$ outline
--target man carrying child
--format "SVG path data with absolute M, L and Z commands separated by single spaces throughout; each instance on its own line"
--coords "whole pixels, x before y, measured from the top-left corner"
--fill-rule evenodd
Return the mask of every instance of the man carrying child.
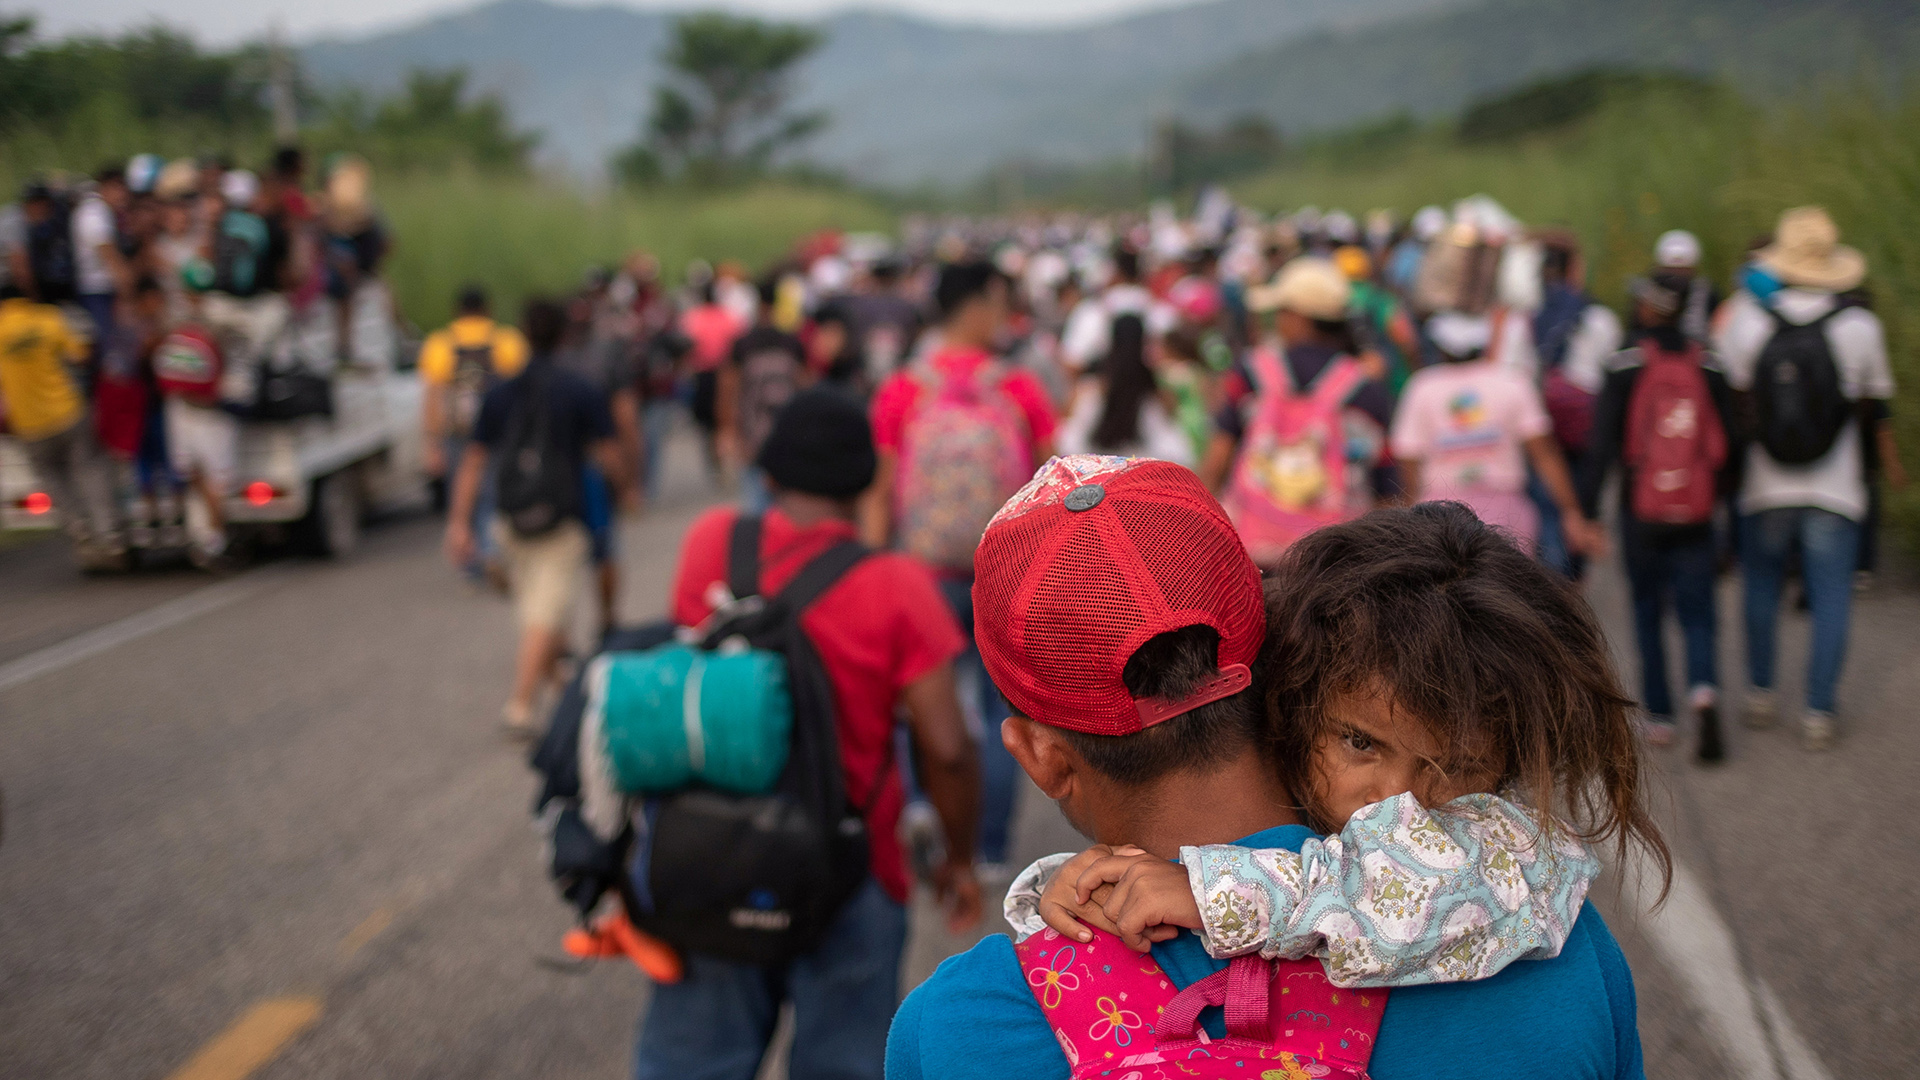
M 1218 920 L 1216 861 L 1194 873 L 1205 896 L 1186 895 L 1196 861 L 1235 851 L 1272 870 L 1319 848 L 1299 809 L 1330 825 L 1392 809 L 1429 825 L 1443 815 L 1487 822 L 1507 815 L 1488 789 L 1509 784 L 1536 802 L 1555 798 L 1556 776 L 1608 787 L 1602 818 L 1573 834 L 1637 839 L 1663 851 L 1638 805 L 1638 767 L 1624 700 L 1605 676 L 1554 674 L 1546 660 L 1598 659 L 1605 648 L 1590 614 L 1508 541 L 1454 504 L 1386 511 L 1317 532 L 1294 546 L 1274 583 L 1274 610 L 1263 611 L 1261 580 L 1225 516 L 1191 474 L 1167 464 L 1081 457 L 1052 463 L 994 519 L 979 552 L 976 583 L 983 655 L 1015 709 L 1003 732 L 1013 756 L 1078 829 L 1100 843 L 1145 850 L 1093 853 L 1092 875 L 1116 859 L 1169 876 L 1202 918 L 1135 918 L 1144 889 L 1130 867 L 1102 908 L 1140 956 L 1112 938 L 1047 932 L 1020 947 L 996 935 L 945 964 L 901 1006 L 890 1041 L 888 1077 L 1089 1077 L 1126 1066 L 1144 1077 L 1235 1075 L 1214 1053 L 1244 1046 L 1251 1019 L 1225 991 L 1236 1038 L 1197 1004 L 1176 1016 L 1188 988 L 1230 986 L 1224 954 L 1315 955 L 1314 942 L 1222 941 L 1249 913 Z M 1505 901 L 1458 907 L 1434 925 L 1485 929 L 1426 942 L 1428 965 L 1383 978 L 1398 987 L 1372 1021 L 1378 1040 L 1329 1050 L 1331 1032 L 1318 1036 L 1319 1058 L 1277 1055 L 1271 1075 L 1324 1075 L 1329 1056 L 1377 1074 L 1635 1078 L 1642 1074 L 1630 972 L 1600 918 L 1580 901 L 1594 866 L 1574 845 L 1519 826 L 1520 835 L 1437 829 L 1498 847 L 1484 867 L 1562 856 L 1582 868 L 1548 901 L 1545 877 L 1508 878 Z M 1110 995 L 1141 964 L 1165 980 L 1132 998 L 1101 997 L 1091 1026 L 1060 1024 L 1075 995 Z M 1469 674 L 1444 644 L 1459 637 L 1508 645 Z M 1511 952 L 1507 932 L 1559 916 L 1565 920 L 1526 952 Z M 1565 738 L 1539 708 L 1553 697 L 1581 720 L 1579 738 Z M 1484 705 L 1485 723 L 1452 720 L 1441 691 Z M 1389 648 L 1409 612 L 1430 615 L 1403 656 Z M 1183 1024 L 1205 1030 L 1173 1059 L 1161 1051 Z M 1548 611 L 1519 614 L 1510 595 L 1538 591 Z M 1461 952 L 1498 962 L 1450 972 L 1447 957 Z M 1290 918 L 1268 898 L 1260 909 L 1280 937 Z M 1476 694 L 1477 676 L 1498 679 L 1507 696 Z M 1284 715 L 1262 716 L 1263 699 L 1288 704 Z M 1414 919 L 1434 916 L 1416 897 Z M 1173 995 L 1162 1014 L 1149 997 Z

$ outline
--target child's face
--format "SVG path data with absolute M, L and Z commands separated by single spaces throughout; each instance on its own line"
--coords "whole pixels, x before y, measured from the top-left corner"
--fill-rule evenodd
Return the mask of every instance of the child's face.
M 1492 791 L 1500 778 L 1495 768 L 1471 764 L 1480 756 L 1473 747 L 1444 748 L 1431 730 L 1403 710 L 1394 710 L 1390 697 L 1372 694 L 1337 694 L 1326 706 L 1332 730 L 1313 748 L 1314 806 L 1329 828 L 1339 829 L 1361 808 L 1408 791 L 1424 806 L 1436 807 L 1465 794 Z

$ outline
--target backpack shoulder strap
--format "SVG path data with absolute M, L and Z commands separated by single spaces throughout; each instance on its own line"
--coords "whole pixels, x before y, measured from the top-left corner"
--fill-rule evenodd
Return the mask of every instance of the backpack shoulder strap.
M 1366 382 L 1366 376 L 1359 363 L 1351 357 L 1343 355 L 1334 358 L 1315 380 L 1312 395 L 1316 402 L 1332 407 L 1344 405 Z
M 735 521 L 730 535 L 728 569 L 728 588 L 736 600 L 759 594 L 760 554 L 763 521 L 761 517 L 753 515 L 742 515 Z
M 870 554 L 869 549 L 856 541 L 844 540 L 832 546 L 809 562 L 787 585 L 780 593 L 778 599 L 791 617 L 797 617 L 845 574 Z

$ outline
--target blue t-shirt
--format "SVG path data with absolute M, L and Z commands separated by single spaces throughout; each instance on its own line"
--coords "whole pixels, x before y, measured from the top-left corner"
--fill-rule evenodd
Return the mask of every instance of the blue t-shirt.
M 1517 962 L 1491 978 L 1470 982 L 1392 989 L 1369 1070 L 1374 1080 L 1528 1080 L 1576 1080 L 1644 1080 L 1633 984 L 1625 959 L 1597 911 L 1589 903 L 1583 909 L 1560 955 L 1550 960 Z M 994 935 L 947 961 L 900 1006 L 889 1036 L 886 1071 L 887 1080 L 949 1080 L 1012 1077 L 1035 1080 L 1067 1080 L 1071 1071 L 1023 975 L 1008 936 Z M 1177 986 L 1184 987 L 1226 965 L 1207 956 L 1197 935 L 1185 933 L 1153 948 L 1153 956 Z M 1297 850 L 1313 834 L 1302 826 L 1269 829 L 1237 842 L 1246 847 Z M 1219 1011 L 1212 1008 L 1202 1017 L 1213 1038 L 1225 1035 Z

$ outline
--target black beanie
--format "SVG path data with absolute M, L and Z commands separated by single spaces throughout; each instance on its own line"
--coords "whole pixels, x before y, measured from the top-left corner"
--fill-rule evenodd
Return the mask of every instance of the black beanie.
M 784 489 L 839 499 L 852 498 L 870 487 L 878 465 L 869 422 L 862 402 L 843 390 L 822 386 L 799 393 L 780 410 L 755 462 L 775 484 Z

